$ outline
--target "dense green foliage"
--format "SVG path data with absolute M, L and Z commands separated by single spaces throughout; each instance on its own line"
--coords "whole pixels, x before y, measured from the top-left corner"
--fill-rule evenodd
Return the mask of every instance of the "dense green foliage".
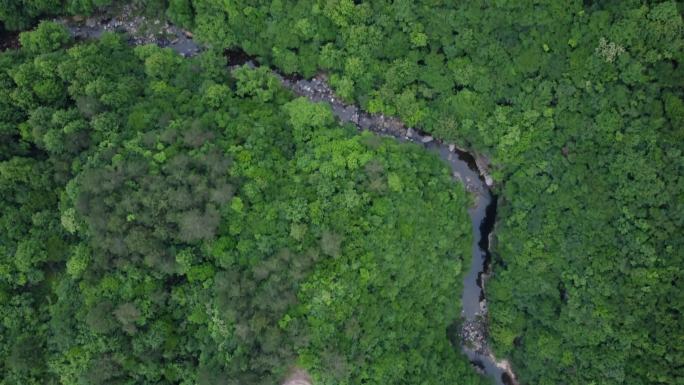
M 328 107 L 291 97 L 266 70 L 241 69 L 229 76 L 221 56 L 210 51 L 190 60 L 154 46 L 128 47 L 120 37 L 106 33 L 96 42 L 74 45 L 60 27 L 45 22 L 35 31 L 21 35 L 22 50 L 0 54 L 0 225 L 0 384 L 278 384 L 294 364 L 311 372 L 316 384 L 478 384 L 484 381 L 448 341 L 446 328 L 457 319 L 459 276 L 470 247 L 469 200 L 462 186 L 455 185 L 445 164 L 417 147 L 336 126 Z
M 63 51 L 66 35 L 46 24 L 22 39 L 23 52 L 0 56 L 0 175 L 2 182 L 3 363 L 9 383 L 51 378 L 70 383 L 177 381 L 217 382 L 221 375 L 251 383 L 277 377 L 296 359 L 322 382 L 347 383 L 449 383 L 467 370 L 444 343 L 443 326 L 455 317 L 456 273 L 465 242 L 464 197 L 450 186 L 441 166 L 415 150 L 335 129 L 325 108 L 289 98 L 261 71 L 243 71 L 228 79 L 220 68 L 220 59 L 210 53 L 188 62 L 153 48 L 126 49 L 116 38 Z M 395 115 L 446 140 L 470 146 L 490 156 L 500 199 L 494 274 L 488 286 L 492 338 L 499 356 L 509 356 L 523 384 L 674 384 L 684 382 L 684 253 L 684 157 L 683 27 L 681 1 L 499 1 L 207 0 L 170 0 L 166 15 L 218 49 L 238 47 L 287 73 L 311 75 L 323 69 L 340 96 L 371 111 Z M 0 17 L 7 28 L 20 28 L 41 13 L 64 12 L 65 3 L 4 1 Z M 25 364 L 40 353 L 42 366 Z
M 495 274 L 490 285 L 492 336 L 499 354 L 511 356 L 523 384 L 671 384 L 684 382 L 684 286 L 683 222 L 684 218 L 684 156 L 684 92 L 682 3 L 671 1 L 439 1 L 354 1 L 350 0 L 252 1 L 185 0 L 175 2 L 177 8 L 196 12 L 191 23 L 185 13 L 182 21 L 203 39 L 219 47 L 238 47 L 287 73 L 298 72 L 308 77 L 322 68 L 341 97 L 356 101 L 369 111 L 397 115 L 410 125 L 418 125 L 441 138 L 469 145 L 491 156 L 501 199 Z

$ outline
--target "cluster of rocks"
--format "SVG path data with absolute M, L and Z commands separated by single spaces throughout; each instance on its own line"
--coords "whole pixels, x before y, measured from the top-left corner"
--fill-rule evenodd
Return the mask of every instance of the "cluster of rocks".
M 355 105 L 346 103 L 340 98 L 335 93 L 328 84 L 327 77 L 325 74 L 320 74 L 309 80 L 305 79 L 301 79 L 294 81 L 287 79 L 282 79 L 283 85 L 291 89 L 297 94 L 315 102 L 325 102 L 329 103 L 335 116 L 342 122 L 349 122 L 353 123 L 363 130 L 369 130 L 381 134 L 421 143 L 427 143 L 433 140 L 431 136 L 423 135 L 411 128 L 407 128 L 401 120 L 382 114 L 373 114 L 362 111 Z
M 165 21 L 140 15 L 138 10 L 132 6 L 126 5 L 122 10 L 114 16 L 110 16 L 105 12 L 96 14 L 90 17 L 76 16 L 54 20 L 63 23 L 75 38 L 84 40 L 98 38 L 105 32 L 119 32 L 128 34 L 130 44 L 135 45 L 153 44 L 163 47 L 169 47 L 185 57 L 193 56 L 200 52 L 201 48 L 193 39 L 193 34 Z
M 342 122 L 351 122 L 363 130 L 369 130 L 379 134 L 426 145 L 432 143 L 442 146 L 442 143 L 428 134 L 416 129 L 406 126 L 401 120 L 381 114 L 372 114 L 362 111 L 355 105 L 346 103 L 336 95 L 329 85 L 325 74 L 320 74 L 309 80 L 305 79 L 292 80 L 279 76 L 283 85 L 292 90 L 298 95 L 303 96 L 314 102 L 325 102 L 329 103 L 335 116 Z M 494 183 L 489 171 L 490 163 L 488 159 L 482 155 L 476 155 L 475 160 L 476 166 L 486 185 L 491 188 Z M 459 175 L 454 176 L 461 179 L 472 192 L 476 192 L 476 181 L 467 181 Z M 468 152 L 464 149 L 458 147 L 454 144 L 448 144 L 449 151 L 453 153 L 457 151 Z
M 472 320 L 464 320 L 461 331 L 461 338 L 465 347 L 476 353 L 485 356 L 490 354 L 490 350 L 487 343 L 486 323 L 483 317 L 478 317 Z
M 516 377 L 508 360 L 497 360 L 487 343 L 488 337 L 487 331 L 488 329 L 485 317 L 479 316 L 472 320 L 465 320 L 462 326 L 460 337 L 461 337 L 463 346 L 473 365 L 474 369 L 483 374 L 488 374 L 484 364 L 481 358 L 486 358 L 493 363 L 497 371 L 501 373 L 499 380 L 505 385 L 519 385 Z M 493 371 L 491 367 L 488 371 Z

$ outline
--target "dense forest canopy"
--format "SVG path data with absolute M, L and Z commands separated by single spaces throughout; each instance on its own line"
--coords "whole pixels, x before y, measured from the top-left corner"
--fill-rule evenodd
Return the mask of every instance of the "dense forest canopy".
M 321 384 L 396 383 L 485 383 L 447 338 L 447 328 L 457 320 L 459 278 L 468 254 L 471 235 L 466 209 L 470 202 L 463 186 L 454 184 L 445 164 L 416 147 L 337 126 L 328 106 L 293 98 L 266 70 L 238 69 L 232 76 L 224 67 L 224 59 L 212 50 L 190 60 L 155 46 L 129 47 L 120 36 L 106 34 L 96 42 L 74 45 L 61 25 L 41 23 L 34 32 L 21 33 L 22 50 L 0 54 L 1 107 L 3 144 L 0 172 L 2 195 L 0 366 L 4 384 L 275 384 L 295 365 L 303 367 Z
M 216 383 L 225 377 L 246 383 L 274 383 L 295 362 L 312 372 L 317 383 L 475 383 L 481 381 L 446 341 L 444 330 L 457 316 L 459 273 L 468 263 L 469 230 L 465 210 L 470 201 L 439 162 L 415 148 L 337 127 L 326 107 L 291 97 L 262 69 L 226 73 L 220 50 L 238 48 L 286 74 L 311 76 L 323 70 L 339 96 L 368 110 L 395 116 L 442 139 L 470 147 L 490 157 L 499 201 L 493 272 L 487 286 L 491 338 L 499 357 L 510 357 L 521 384 L 676 384 L 684 381 L 684 237 L 684 70 L 684 30 L 681 1 L 502 1 L 202 0 L 172 0 L 149 3 L 212 48 L 197 58 L 185 59 L 154 47 L 128 48 L 119 36 L 105 35 L 99 42 L 75 45 L 58 25 L 45 23 L 21 37 L 22 50 L 0 54 L 0 188 L 2 192 L 0 357 L 5 383 Z M 20 30 L 47 14 L 92 12 L 108 1 L 0 1 L 0 19 L 4 29 Z
M 398 116 L 410 125 L 417 125 L 439 137 L 473 147 L 491 156 L 500 193 L 494 273 L 489 286 L 491 333 L 499 355 L 511 356 L 522 383 L 539 384 L 577 383 L 630 384 L 678 383 L 684 380 L 683 274 L 684 164 L 682 155 L 684 134 L 682 4 L 674 1 L 496 1 L 449 2 L 445 1 L 236 1 L 229 4 L 207 0 L 177 1 L 172 9 L 193 9 L 193 19 L 181 12 L 175 18 L 213 46 L 238 47 L 287 73 L 311 74 L 324 69 L 340 96 L 360 103 L 365 109 Z

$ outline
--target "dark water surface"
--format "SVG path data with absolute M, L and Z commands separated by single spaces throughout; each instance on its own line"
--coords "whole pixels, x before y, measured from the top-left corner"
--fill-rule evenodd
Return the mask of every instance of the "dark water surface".
M 6 31 L 0 25 L 0 52 L 9 49 L 16 49 L 20 47 L 19 40 L 19 32 L 13 31 Z

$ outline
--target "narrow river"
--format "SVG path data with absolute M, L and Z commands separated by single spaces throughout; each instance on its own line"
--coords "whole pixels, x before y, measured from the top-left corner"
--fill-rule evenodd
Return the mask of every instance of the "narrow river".
M 484 288 L 489 270 L 489 238 L 495 221 L 496 211 L 496 200 L 489 188 L 492 183 L 483 157 L 478 158 L 452 144 L 446 144 L 425 133 L 409 128 L 397 119 L 379 114 L 371 114 L 361 111 L 357 106 L 346 104 L 336 96 L 328 85 L 326 77 L 322 74 L 310 79 L 300 79 L 283 76 L 273 69 L 273 74 L 280 80 L 283 86 L 314 102 L 324 102 L 330 105 L 335 116 L 343 123 L 353 123 L 360 130 L 372 131 L 380 135 L 393 137 L 399 141 L 415 143 L 439 155 L 451 168 L 453 177 L 462 183 L 476 198 L 475 205 L 468 209 L 473 231 L 472 262 L 464 279 L 462 299 L 462 325 L 459 332 L 462 350 L 480 372 L 492 377 L 498 385 L 518 385 L 508 361 L 498 361 L 491 352 L 487 342 L 487 305 Z M 104 31 L 115 31 L 134 32 L 137 20 L 127 21 L 100 18 L 81 23 L 65 22 L 74 37 L 78 39 L 98 38 Z M 141 44 L 152 43 L 167 47 L 186 57 L 196 55 L 202 48 L 192 40 L 192 35 L 174 26 L 166 25 L 165 30 L 168 37 L 163 39 L 147 38 L 131 38 L 131 44 Z M 231 69 L 241 65 L 256 66 L 255 62 L 241 51 L 227 51 L 226 56 Z

